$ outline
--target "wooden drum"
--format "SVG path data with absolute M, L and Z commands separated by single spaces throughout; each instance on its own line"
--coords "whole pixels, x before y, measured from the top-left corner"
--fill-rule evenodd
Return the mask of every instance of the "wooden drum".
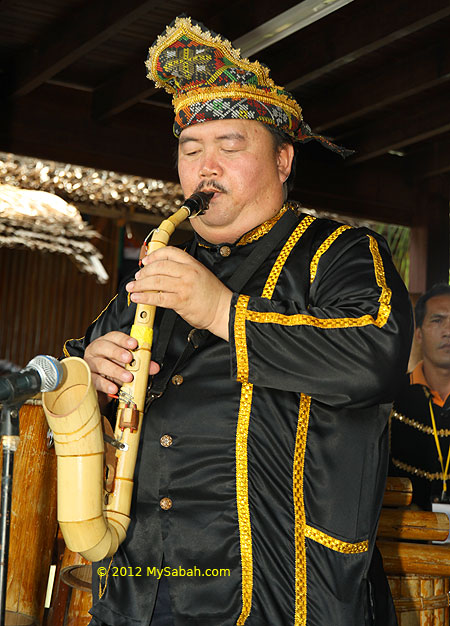
M 67 620 L 65 626 L 87 626 L 92 618 L 92 617 L 88 612 L 92 605 L 92 596 L 91 592 L 85 591 L 78 588 L 73 588 L 71 593 Z
M 80 554 L 73 552 L 66 547 L 64 553 L 61 566 L 61 578 L 66 585 L 85 591 L 91 592 L 92 568 L 92 564 L 82 557 Z
M 86 560 L 80 555 L 71 551 L 66 547 L 61 567 L 61 580 L 71 587 L 69 606 L 66 626 L 88 626 L 91 616 L 88 612 L 92 605 L 91 581 L 92 577 L 92 564 Z
M 449 626 L 449 609 L 448 605 L 449 579 L 440 577 L 421 575 L 408 574 L 401 576 L 389 576 L 388 580 L 391 590 L 398 620 L 398 626 Z
M 91 564 L 78 554 L 71 551 L 66 547 L 61 555 L 61 562 L 54 590 L 51 607 L 46 620 L 46 626 L 87 626 L 92 618 L 88 612 L 92 605 L 91 582 Z
M 438 545 L 429 542 L 443 542 L 448 538 L 450 527 L 449 518 L 444 514 L 407 508 L 412 498 L 412 487 L 409 480 L 402 478 L 389 478 L 384 500 L 379 524 L 377 544 L 383 559 L 384 568 L 387 575 L 393 598 L 399 626 L 449 626 L 449 589 L 450 567 L 450 548 L 448 544 Z
M 18 448 L 14 455 L 12 505 L 11 516 L 5 623 L 8 625 L 25 626 L 42 623 L 49 571 L 57 526 L 56 513 L 56 456 L 53 448 L 49 449 L 47 445 L 47 435 L 48 427 L 42 406 L 35 404 L 25 404 L 20 411 L 20 440 Z

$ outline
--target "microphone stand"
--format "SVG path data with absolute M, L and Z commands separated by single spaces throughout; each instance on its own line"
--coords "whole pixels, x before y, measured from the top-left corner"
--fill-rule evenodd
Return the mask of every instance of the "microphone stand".
M 6 404 L 1 407 L 0 426 L 0 434 L 3 450 L 0 511 L 0 626 L 5 626 L 5 621 L 9 544 L 13 474 L 14 453 L 17 449 L 19 442 L 19 410 L 23 403 L 12 405 Z

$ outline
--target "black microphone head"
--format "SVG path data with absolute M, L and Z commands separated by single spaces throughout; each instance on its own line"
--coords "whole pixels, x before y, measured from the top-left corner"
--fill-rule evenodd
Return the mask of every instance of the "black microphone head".
M 37 371 L 41 379 L 41 392 L 53 391 L 57 388 L 62 380 L 63 374 L 63 368 L 61 363 L 54 357 L 47 355 L 39 355 L 35 357 L 27 364 L 26 369 L 31 368 Z

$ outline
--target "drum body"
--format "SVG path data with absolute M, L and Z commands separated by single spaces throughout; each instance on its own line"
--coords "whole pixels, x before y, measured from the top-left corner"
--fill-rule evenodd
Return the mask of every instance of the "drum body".
M 388 576 L 388 580 L 392 593 L 398 621 L 398 626 L 449 626 L 449 608 L 448 604 L 449 578 L 409 574 L 400 576 Z
M 56 513 L 56 456 L 53 448 L 49 449 L 47 445 L 47 422 L 41 405 L 25 404 L 20 411 L 20 440 L 18 448 L 14 455 L 12 504 L 11 517 L 5 623 L 8 625 L 25 626 L 42 623 L 48 578 L 57 526 Z
M 79 588 L 72 588 L 71 593 L 67 618 L 65 626 L 87 626 L 92 618 L 92 617 L 88 612 L 92 605 L 92 595 L 90 591 L 86 591 Z
M 81 556 L 80 554 L 73 552 L 66 547 L 64 553 L 61 566 L 61 571 L 60 575 L 63 582 L 69 586 L 84 591 L 91 592 L 92 568 L 92 564 Z
M 71 587 L 69 605 L 66 626 L 87 626 L 91 620 L 91 616 L 88 612 L 92 605 L 91 578 L 92 580 L 92 564 L 85 559 L 79 554 L 71 551 L 66 547 L 63 558 L 61 568 L 61 580 Z
M 88 612 L 92 605 L 92 597 L 90 580 L 92 571 L 91 564 L 78 554 L 71 551 L 66 547 L 60 554 L 61 565 L 58 572 L 50 610 L 47 617 L 46 626 L 87 626 L 91 620 L 91 616 Z

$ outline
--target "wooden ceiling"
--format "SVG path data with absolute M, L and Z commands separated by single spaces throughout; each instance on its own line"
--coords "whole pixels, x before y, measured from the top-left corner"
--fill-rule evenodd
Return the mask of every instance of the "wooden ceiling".
M 251 56 L 269 65 L 273 79 L 293 92 L 302 106 L 305 120 L 315 129 L 357 152 L 345 161 L 311 142 L 301 148 L 294 197 L 311 207 L 411 226 L 431 197 L 448 204 L 450 175 L 450 0 L 354 0 L 338 10 Z M 149 45 L 178 14 L 186 13 L 233 41 L 299 3 L 291 0 L 235 1 L 221 4 L 207 0 L 41 0 L 0 0 L 0 83 L 2 90 L 0 150 L 167 180 L 176 180 L 170 99 L 164 91 L 155 89 L 145 77 L 144 63 Z

